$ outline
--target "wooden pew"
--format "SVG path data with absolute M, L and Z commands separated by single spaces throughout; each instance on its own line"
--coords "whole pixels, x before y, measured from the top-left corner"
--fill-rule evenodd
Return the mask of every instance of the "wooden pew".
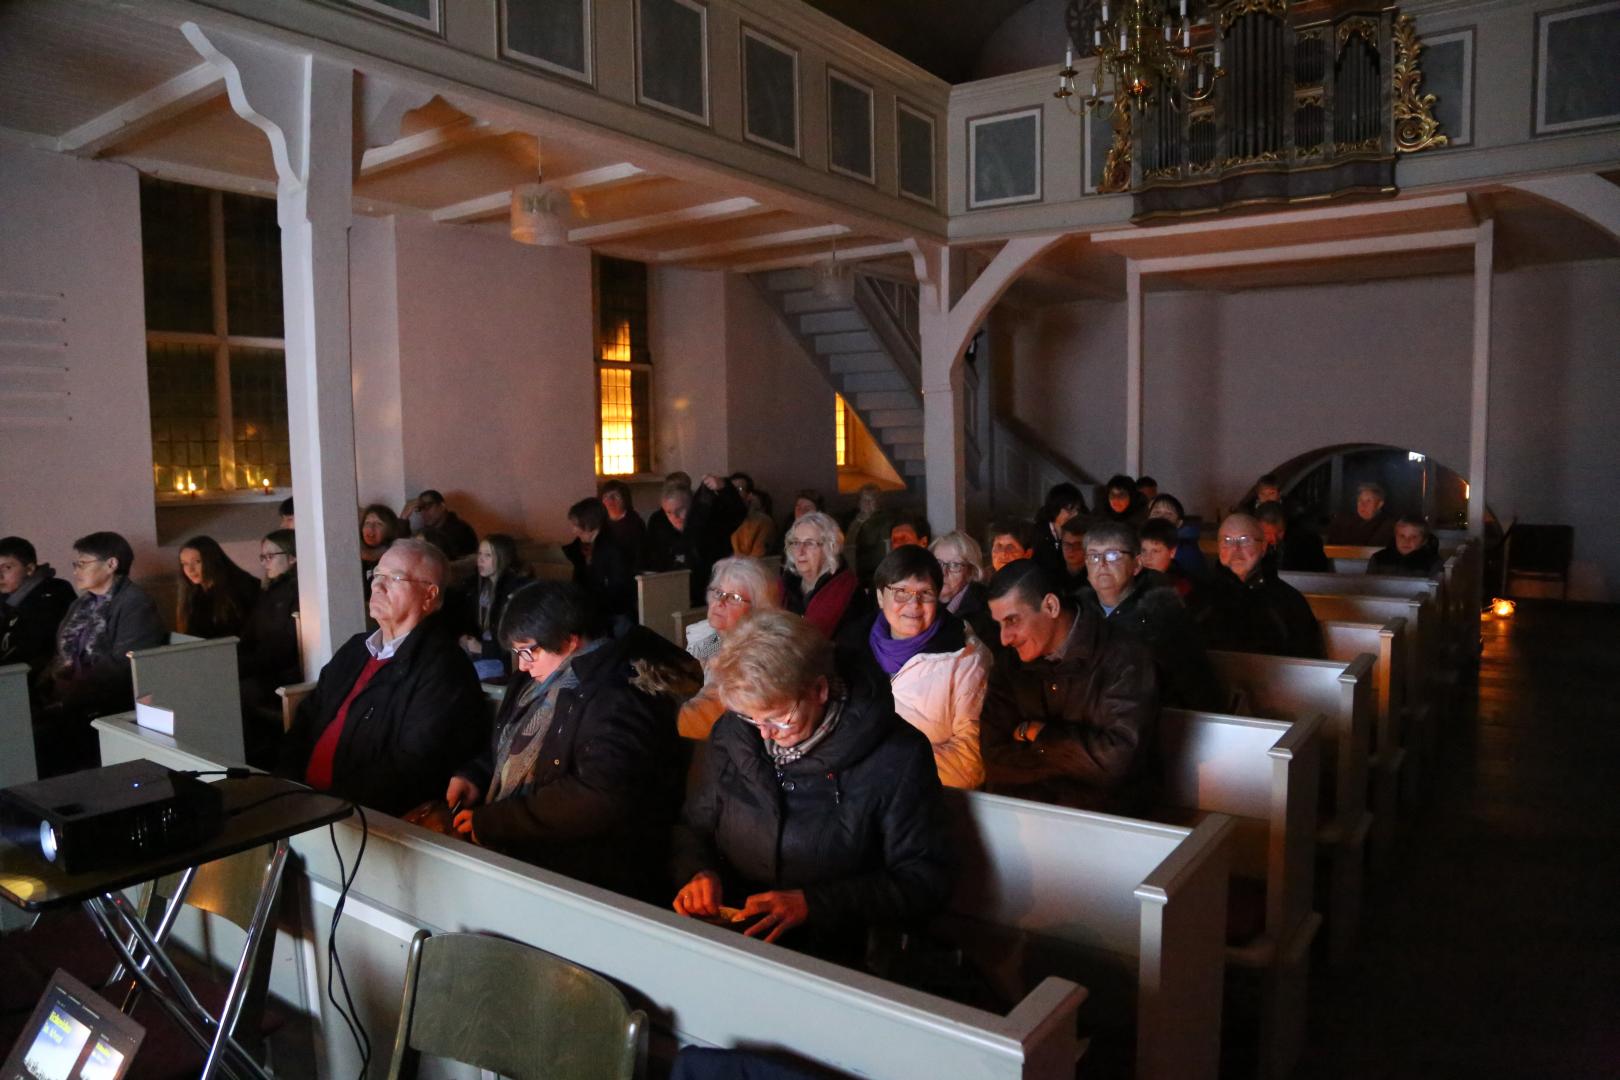
M 28 680 L 29 668 L 25 663 L 0 667 L 0 749 L 0 788 L 37 780 Z
M 1439 717 L 1433 703 L 1436 690 L 1430 677 L 1435 665 L 1429 647 L 1429 634 L 1435 622 L 1432 602 L 1424 598 L 1411 598 L 1325 594 L 1306 594 L 1306 598 L 1319 622 L 1335 621 L 1386 624 L 1396 619 L 1404 623 L 1404 657 L 1400 665 L 1403 671 L 1401 737 L 1408 754 L 1403 764 L 1408 776 L 1403 785 L 1403 798 L 1416 798 L 1423 777 L 1431 769 L 1438 750 Z
M 1163 774 L 1163 802 L 1178 814 L 1219 812 L 1235 819 L 1232 879 L 1257 881 L 1264 885 L 1264 918 L 1259 935 L 1240 943 L 1227 942 L 1227 966 L 1257 972 L 1259 980 L 1258 1074 L 1262 1079 L 1286 1077 L 1297 1059 L 1304 1040 L 1310 947 L 1321 925 L 1321 916 L 1311 909 L 1320 762 L 1320 736 L 1326 720 L 1319 716 L 1292 723 L 1171 709 L 1161 712 L 1159 734 Z
M 1086 812 L 983 793 L 946 789 L 959 861 L 955 894 L 939 930 L 957 941 L 1004 989 L 1036 984 L 1043 977 L 1084 978 L 1104 1022 L 1134 1019 L 1137 1078 L 1213 1078 L 1218 1074 L 1226 907 L 1233 820 L 1213 813 L 1191 829 Z M 1119 1010 L 1134 997 L 1132 1010 Z
M 909 1080 L 922 1076 L 1006 1080 L 1069 1080 L 1076 1075 L 1076 1015 L 1087 991 L 1063 979 L 1047 978 L 1005 1015 L 971 1008 L 680 916 L 371 812 L 367 847 L 346 902 L 337 942 L 360 1015 L 376 1046 L 386 1047 L 397 1022 L 407 943 L 416 930 L 490 932 L 547 950 L 614 980 L 664 1035 L 678 1043 L 777 1050 L 821 1062 L 848 1075 Z M 271 993 L 317 1019 L 325 1035 L 316 1051 L 321 1077 L 353 1076 L 359 1057 L 328 997 L 325 951 L 331 915 L 341 887 L 338 864 L 325 829 L 295 837 L 286 885 L 300 918 L 281 927 L 271 971 Z M 1220 825 L 1199 832 L 1107 819 L 1119 836 L 1114 849 L 1127 848 L 1131 836 L 1170 852 L 1161 871 L 1139 880 L 1145 890 L 1167 894 L 1142 900 L 1142 907 L 1180 914 L 1178 902 L 1185 887 L 1202 883 L 1210 868 L 1178 847 L 1177 838 L 1211 839 Z M 214 763 L 122 719 L 96 721 L 106 763 L 145 757 L 173 768 L 208 769 Z M 353 870 L 362 833 L 358 817 L 334 826 L 342 857 Z M 179 924 L 175 939 L 193 945 L 206 935 Z M 1164 932 L 1180 931 L 1168 913 Z
M 675 636 L 674 640 L 681 648 L 686 648 L 686 632 L 689 627 L 707 619 L 707 606 L 690 608 L 672 614 L 672 630 Z
M 690 609 L 690 571 L 685 569 L 659 573 L 643 574 L 636 576 L 638 611 L 638 623 L 671 640 L 673 629 L 672 616 Z M 684 647 L 684 639 L 674 642 Z
M 1348 960 L 1358 924 L 1363 887 L 1366 840 L 1371 827 L 1371 815 L 1366 811 L 1367 775 L 1375 704 L 1371 670 L 1375 659 L 1367 654 L 1348 662 L 1315 660 L 1213 650 L 1208 653 L 1218 678 L 1231 689 L 1244 692 L 1256 716 L 1297 721 L 1319 714 L 1327 717 L 1322 757 L 1323 809 L 1317 835 L 1318 846 L 1330 869 L 1326 903 L 1328 957 L 1336 967 Z
M 1373 815 L 1371 844 L 1374 860 L 1382 863 L 1388 855 L 1397 822 L 1401 782 L 1407 754 L 1402 742 L 1401 727 L 1403 700 L 1405 621 L 1396 618 L 1384 625 L 1331 620 L 1320 622 L 1328 659 L 1349 661 L 1364 653 L 1375 657 L 1372 673 L 1376 711 L 1372 752 L 1369 758 L 1369 799 Z
M 237 658 L 238 640 L 235 636 L 205 640 L 193 639 L 182 643 L 129 652 L 135 700 L 149 699 L 152 705 L 173 711 L 176 738 L 212 758 L 233 766 L 245 763 L 244 736 Z

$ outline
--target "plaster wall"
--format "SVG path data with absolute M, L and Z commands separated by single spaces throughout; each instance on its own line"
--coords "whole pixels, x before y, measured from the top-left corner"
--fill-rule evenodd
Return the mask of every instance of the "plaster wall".
M 73 539 L 95 530 L 118 530 L 133 546 L 137 579 L 170 572 L 172 558 L 159 553 L 152 483 L 138 177 L 132 168 L 0 145 L 0 293 L 60 294 L 61 351 L 0 347 L 0 389 L 15 393 L 67 391 L 66 421 L 47 417 L 57 406 L 26 397 L 0 397 L 0 462 L 4 462 L 4 496 L 0 500 L 0 535 L 18 534 L 34 542 L 41 558 L 67 577 Z M 61 375 L 16 368 L 65 368 Z
M 594 490 L 595 390 L 590 252 L 574 248 L 549 249 L 519 245 L 500 233 L 402 220 L 394 222 L 397 337 L 403 488 L 411 494 L 429 486 L 443 491 L 448 504 L 481 534 L 492 530 L 555 540 L 567 534 L 566 508 Z M 357 402 L 357 431 L 389 433 L 388 417 L 370 417 L 367 405 Z
M 379 502 L 397 509 L 406 499 L 404 471 L 404 440 L 400 370 L 399 302 L 394 218 L 355 217 L 350 232 L 351 320 L 351 374 L 354 405 L 357 493 L 361 506 Z

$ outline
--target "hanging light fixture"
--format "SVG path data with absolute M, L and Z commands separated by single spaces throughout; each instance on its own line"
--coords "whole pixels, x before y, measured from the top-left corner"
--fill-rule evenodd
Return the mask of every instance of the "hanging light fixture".
M 1065 11 L 1069 40 L 1055 95 L 1074 113 L 1080 112 L 1070 100 L 1077 98 L 1074 41 L 1088 41 L 1097 59 L 1089 95 L 1077 102 L 1088 110 L 1100 107 L 1108 95 L 1116 101 L 1129 101 L 1135 109 L 1144 109 L 1161 88 L 1168 91 L 1169 104 L 1179 110 L 1185 102 L 1201 102 L 1211 97 L 1216 80 L 1224 76 L 1218 39 L 1211 51 L 1193 47 L 1194 29 L 1213 24 L 1206 15 L 1189 15 L 1189 0 L 1069 0 Z
M 810 270 L 812 277 L 811 293 L 819 299 L 849 304 L 853 302 L 854 289 L 853 272 L 848 265 L 839 261 L 837 254 L 837 241 L 834 237 L 830 256 L 811 265 Z
M 526 244 L 551 247 L 567 245 L 573 209 L 570 195 L 547 184 L 543 175 L 543 165 L 537 140 L 537 176 L 534 182 L 518 185 L 512 190 L 510 216 L 510 232 L 513 240 Z

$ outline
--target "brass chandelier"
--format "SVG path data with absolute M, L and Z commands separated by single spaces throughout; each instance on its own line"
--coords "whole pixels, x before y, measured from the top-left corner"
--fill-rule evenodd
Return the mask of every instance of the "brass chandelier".
M 1089 42 L 1097 61 L 1089 95 L 1078 101 L 1082 108 L 1095 109 L 1110 95 L 1117 105 L 1126 101 L 1141 111 L 1164 90 L 1172 108 L 1180 109 L 1184 102 L 1202 102 L 1212 95 L 1216 81 L 1227 73 L 1222 68 L 1218 36 L 1211 50 L 1194 47 L 1194 30 L 1211 24 L 1211 19 L 1189 15 L 1188 0 L 1178 0 L 1178 10 L 1172 11 L 1171 0 L 1069 0 L 1065 11 L 1069 41 L 1055 96 L 1078 115 L 1074 44 Z

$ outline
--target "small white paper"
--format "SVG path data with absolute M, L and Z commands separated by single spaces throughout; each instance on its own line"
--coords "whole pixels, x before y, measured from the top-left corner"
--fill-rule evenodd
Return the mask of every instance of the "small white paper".
M 144 699 L 136 702 L 135 718 L 138 725 L 171 737 L 174 735 L 174 711 L 150 704 L 149 700 Z

